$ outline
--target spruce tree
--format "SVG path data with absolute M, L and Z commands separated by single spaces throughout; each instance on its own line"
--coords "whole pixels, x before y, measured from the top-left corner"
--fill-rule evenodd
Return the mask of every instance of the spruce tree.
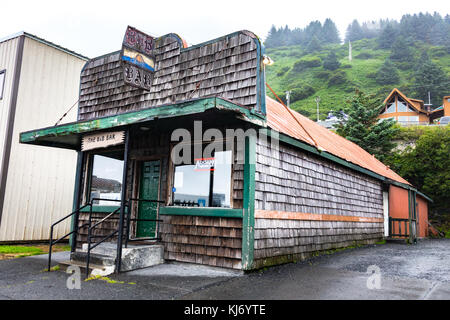
M 324 23 L 322 29 L 322 38 L 325 43 L 334 44 L 338 44 L 340 43 L 340 39 L 338 30 L 334 22 L 329 18 L 327 18 Z
M 340 63 L 338 60 L 336 55 L 334 51 L 331 51 L 325 58 L 323 62 L 323 68 L 327 70 L 331 70 L 332 71 L 337 69 L 340 67 Z
M 346 109 L 348 117 L 347 121 L 341 123 L 336 126 L 336 132 L 345 138 L 355 143 L 381 161 L 384 161 L 390 154 L 395 145 L 392 141 L 393 136 L 398 132 L 398 128 L 393 120 L 378 121 L 378 117 L 381 105 L 374 95 L 368 95 L 361 91 L 356 90 L 352 98 L 347 102 Z
M 441 103 L 444 95 L 448 94 L 448 87 L 450 83 L 450 78 L 446 74 L 441 67 L 432 62 L 425 50 L 415 67 L 415 97 L 428 102 L 428 92 L 430 92 L 431 97 L 431 101 L 434 106 L 439 106 Z
M 396 84 L 400 82 L 400 79 L 399 74 L 394 64 L 388 59 L 386 59 L 382 66 L 380 68 L 377 72 L 375 78 L 377 84 L 382 85 L 387 85 Z
M 381 33 L 377 40 L 378 46 L 378 48 L 383 49 L 390 49 L 395 41 L 397 36 L 397 32 L 393 25 L 389 23 L 384 28 L 381 32 Z

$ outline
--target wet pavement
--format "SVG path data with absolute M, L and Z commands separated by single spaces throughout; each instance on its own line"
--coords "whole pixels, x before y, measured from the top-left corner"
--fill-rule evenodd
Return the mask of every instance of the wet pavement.
M 437 240 L 422 240 L 416 245 L 408 245 L 401 243 L 389 243 L 345 250 L 298 263 L 292 263 L 246 274 L 231 270 L 179 263 L 171 263 L 125 273 L 117 275 L 113 274 L 102 280 L 80 281 L 80 289 L 68 289 L 67 283 L 69 275 L 61 271 L 46 272 L 47 256 L 43 255 L 0 261 L 0 300 L 17 299 L 33 300 L 38 299 L 65 300 L 112 300 L 116 299 L 135 300 L 170 300 L 174 299 L 189 300 L 205 299 L 220 300 L 253 300 L 340 299 L 344 300 L 365 299 L 450 299 L 450 238 Z M 68 259 L 68 252 L 54 253 L 54 260 L 60 261 Z M 377 271 L 369 274 L 368 269 Z

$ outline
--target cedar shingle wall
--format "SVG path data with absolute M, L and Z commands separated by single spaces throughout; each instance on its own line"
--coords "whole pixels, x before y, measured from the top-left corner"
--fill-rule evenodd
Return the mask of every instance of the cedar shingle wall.
M 186 262 L 195 263 L 228 268 L 241 269 L 242 227 L 242 219 L 236 218 L 202 217 L 186 216 L 160 216 L 163 221 L 160 226 L 160 232 L 164 249 L 165 259 Z
M 261 210 L 373 218 L 383 219 L 383 197 L 381 184 L 376 180 L 286 145 L 280 143 L 278 159 L 266 141 L 258 140 L 256 154 L 256 183 L 255 188 L 256 210 Z M 258 268 L 264 266 L 305 259 L 312 256 L 314 252 L 360 244 L 373 243 L 383 237 L 383 222 L 324 221 L 314 221 L 287 219 L 275 219 L 255 218 L 254 267 Z
M 270 151 L 270 144 L 258 139 L 256 166 L 256 209 L 295 212 L 342 215 L 383 218 L 383 198 L 381 184 L 374 179 L 328 161 L 320 159 L 297 149 L 292 148 L 280 143 L 279 148 L 279 160 L 275 157 L 276 152 Z
M 135 88 L 123 84 L 122 69 L 120 65 L 120 52 L 112 53 L 89 61 L 81 73 L 80 88 L 79 113 L 78 121 L 168 104 L 172 104 L 180 101 L 215 95 L 228 99 L 247 107 L 252 108 L 256 106 L 257 86 L 257 48 L 254 35 L 246 32 L 241 32 L 220 40 L 198 47 L 182 49 L 176 37 L 169 35 L 159 38 L 155 43 L 155 71 L 152 86 L 150 91 Z
M 315 252 L 351 246 L 358 244 L 369 244 L 380 240 L 383 234 L 383 223 L 354 222 L 332 221 L 312 221 L 292 220 L 270 219 L 255 219 L 255 234 L 254 254 L 255 268 L 286 262 L 306 259 L 312 256 Z

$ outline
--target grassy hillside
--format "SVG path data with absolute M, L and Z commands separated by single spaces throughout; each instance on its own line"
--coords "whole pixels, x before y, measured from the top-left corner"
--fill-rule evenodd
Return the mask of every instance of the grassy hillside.
M 302 46 L 292 46 L 272 48 L 267 48 L 266 53 L 276 62 L 271 66 L 266 67 L 266 81 L 281 98 L 285 99 L 285 91 L 292 90 L 291 97 L 291 107 L 312 119 L 316 120 L 316 106 L 315 97 L 320 96 L 320 118 L 324 120 L 329 110 L 338 110 L 343 107 L 347 98 L 358 88 L 367 93 L 375 93 L 379 98 L 381 103 L 394 86 L 398 88 L 411 98 L 421 98 L 414 96 L 414 64 L 402 62 L 395 63 L 400 78 L 397 83 L 386 85 L 377 84 L 375 77 L 378 70 L 389 56 L 391 51 L 377 48 L 376 38 L 373 39 L 363 39 L 352 43 L 352 61 L 348 61 L 348 44 L 324 46 L 321 50 L 311 54 L 307 54 Z M 420 42 L 415 42 L 413 48 L 414 58 L 419 59 L 422 51 L 426 50 L 432 61 L 440 66 L 446 73 L 450 80 L 450 55 L 443 47 L 433 46 Z M 337 70 L 330 71 L 323 68 L 323 62 L 330 51 L 334 51 L 341 65 Z M 272 96 L 269 89 L 268 94 Z

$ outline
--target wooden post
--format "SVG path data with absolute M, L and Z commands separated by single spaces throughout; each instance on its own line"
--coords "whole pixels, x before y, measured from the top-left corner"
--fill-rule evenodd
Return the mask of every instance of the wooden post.
M 77 162 L 75 182 L 74 192 L 73 205 L 73 211 L 79 210 L 80 206 L 80 202 L 82 190 L 82 181 L 84 162 L 85 157 L 83 152 L 79 151 L 77 157 Z M 76 249 L 76 245 L 78 233 L 79 213 L 78 211 L 72 218 L 71 225 L 71 231 L 75 231 L 70 237 L 71 252 L 74 252 Z
M 125 210 L 125 206 L 126 202 L 125 197 L 126 197 L 127 181 L 127 173 L 128 161 L 130 133 L 130 129 L 128 129 L 125 134 L 126 134 L 125 138 L 124 155 L 124 165 L 122 181 L 121 199 L 121 203 L 119 221 L 118 232 L 117 249 L 116 264 L 115 273 L 119 273 L 121 266 L 123 233 Z
M 254 250 L 254 228 L 255 220 L 254 222 L 255 200 L 255 175 L 256 153 L 256 136 L 245 136 L 245 148 L 244 179 L 243 202 L 243 215 L 242 238 L 242 266 L 243 270 L 249 270 L 253 268 Z

